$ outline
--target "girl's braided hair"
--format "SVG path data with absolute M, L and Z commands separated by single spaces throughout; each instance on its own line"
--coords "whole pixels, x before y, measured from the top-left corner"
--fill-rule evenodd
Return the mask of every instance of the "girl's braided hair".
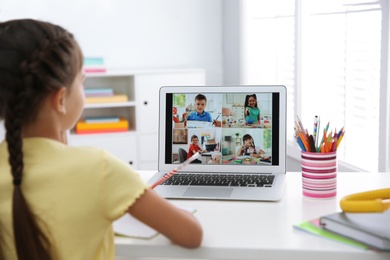
M 14 186 L 12 208 L 14 236 L 16 251 L 19 259 L 51 259 L 51 253 L 54 249 L 50 247 L 47 236 L 42 232 L 23 195 L 22 188 L 22 180 L 24 168 L 22 146 L 22 128 L 35 120 L 41 105 L 42 100 L 62 87 L 70 87 L 82 67 L 83 56 L 79 46 L 71 34 L 61 27 L 47 22 L 28 19 L 14 20 L 0 23 L 0 119 L 4 120 L 6 131 L 5 138 L 8 146 L 9 160 Z

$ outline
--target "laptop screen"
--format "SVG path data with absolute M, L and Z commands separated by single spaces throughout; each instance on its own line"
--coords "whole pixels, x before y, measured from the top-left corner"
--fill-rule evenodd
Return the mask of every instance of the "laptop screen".
M 285 169 L 285 109 L 286 95 L 284 86 L 239 86 L 235 87 L 163 87 L 160 92 L 160 120 L 164 123 L 160 124 L 160 149 L 164 151 L 159 153 L 159 168 L 170 165 L 174 166 L 183 162 L 197 152 L 201 152 L 201 156 L 189 165 L 188 170 L 202 171 L 202 168 L 213 169 L 223 172 L 239 171 L 240 168 L 250 172 L 259 171 L 272 171 L 276 168 Z

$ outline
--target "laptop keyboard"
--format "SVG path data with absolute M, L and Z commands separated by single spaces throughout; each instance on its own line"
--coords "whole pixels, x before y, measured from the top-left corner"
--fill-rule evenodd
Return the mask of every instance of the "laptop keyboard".
M 162 185 L 172 185 L 195 186 L 221 186 L 244 187 L 272 187 L 275 176 L 273 175 L 260 174 L 252 175 L 229 174 L 176 174 L 161 184 Z

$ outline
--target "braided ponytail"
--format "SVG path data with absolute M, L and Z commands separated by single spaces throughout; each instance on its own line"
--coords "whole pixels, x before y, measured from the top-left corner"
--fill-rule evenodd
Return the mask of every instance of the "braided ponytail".
M 6 131 L 6 141 L 8 146 L 9 160 L 13 182 L 12 214 L 15 246 L 18 259 L 41 260 L 51 259 L 54 250 L 50 244 L 48 238 L 42 231 L 23 194 L 23 175 L 24 171 L 22 128 L 34 121 L 44 97 L 64 86 L 69 87 L 76 76 L 82 65 L 82 53 L 72 35 L 62 28 L 49 23 L 26 19 L 28 20 L 16 20 L 0 23 L 0 119 L 4 119 Z
M 19 259 L 37 259 L 48 260 L 50 259 L 49 250 L 49 244 L 47 238 L 38 227 L 23 195 L 21 187 L 23 170 L 22 133 L 21 135 L 23 111 L 25 110 L 25 102 L 26 98 L 22 89 L 13 99 L 9 101 L 9 107 L 14 108 L 10 111 L 6 111 L 5 123 L 6 133 L 6 140 L 8 144 L 9 158 L 9 162 L 11 166 L 11 172 L 13 176 L 13 186 L 14 184 L 12 211 L 13 213 L 13 225 L 15 241 L 17 253 Z

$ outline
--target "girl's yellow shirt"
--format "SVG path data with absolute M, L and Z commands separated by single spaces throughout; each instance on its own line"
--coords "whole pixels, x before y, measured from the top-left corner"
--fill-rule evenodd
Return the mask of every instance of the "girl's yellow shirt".
M 28 138 L 23 140 L 23 155 L 24 169 L 21 187 L 29 206 L 39 220 L 40 225 L 51 241 L 53 259 L 70 259 L 74 260 L 97 259 L 114 259 L 115 254 L 114 236 L 111 223 L 126 213 L 128 209 L 149 187 L 130 166 L 101 149 L 89 147 L 72 147 L 50 139 L 42 138 Z M 0 150 L 0 239 L 5 259 L 17 259 L 15 250 L 11 215 L 13 186 L 8 158 L 7 143 L 1 142 Z

